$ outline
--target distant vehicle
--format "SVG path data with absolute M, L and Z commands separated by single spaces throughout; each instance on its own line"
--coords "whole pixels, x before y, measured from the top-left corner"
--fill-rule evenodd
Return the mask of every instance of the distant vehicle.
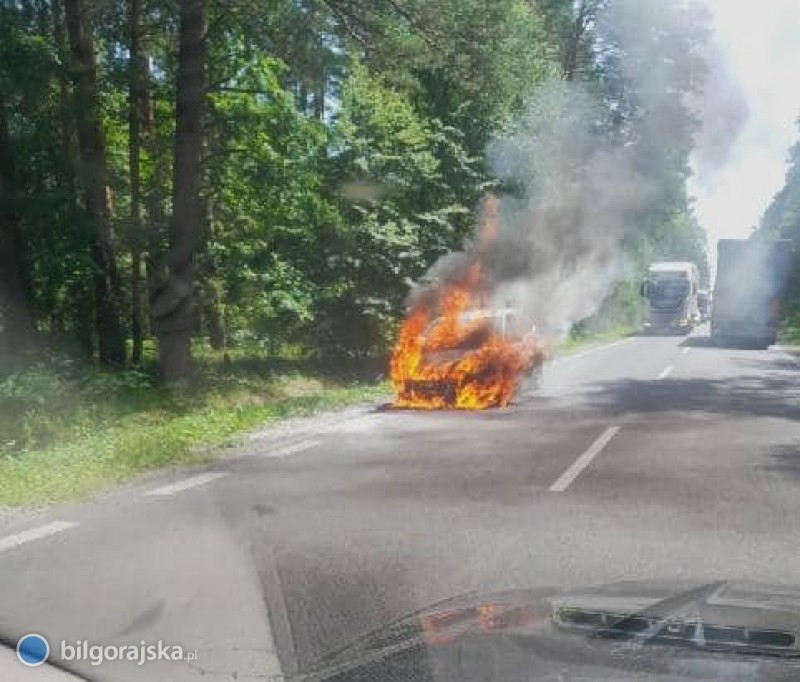
M 746 240 L 723 239 L 718 242 L 717 271 L 713 295 L 713 308 L 711 318 L 711 338 L 717 343 L 759 348 L 765 348 L 774 343 L 781 318 L 786 287 L 793 262 L 793 242 L 789 240 L 777 240 L 771 241 L 752 239 Z
M 710 318 L 711 312 L 711 293 L 707 290 L 698 290 L 698 314 L 700 322 L 703 323 L 707 322 Z
M 698 306 L 699 272 L 697 266 L 691 262 L 655 262 L 648 267 L 647 277 L 642 286 L 642 293 L 647 302 L 645 328 L 657 333 L 668 333 L 673 332 L 688 333 L 698 321 Z

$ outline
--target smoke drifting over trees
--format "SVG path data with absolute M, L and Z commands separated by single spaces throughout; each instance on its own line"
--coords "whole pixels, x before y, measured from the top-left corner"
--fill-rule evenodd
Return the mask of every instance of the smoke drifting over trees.
M 697 2 L 665 3 L 652 0 L 613 0 L 607 3 L 594 3 L 590 20 L 584 14 L 583 51 L 592 58 L 575 77 L 554 79 L 535 88 L 517 119 L 488 146 L 491 172 L 502 182 L 499 232 L 489 246 L 479 239 L 485 273 L 497 305 L 510 303 L 528 311 L 551 338 L 560 336 L 601 308 L 616 281 L 642 267 L 651 257 L 693 260 L 705 267 L 704 236 L 691 212 L 685 189 L 691 156 L 704 173 L 723 162 L 746 117 L 746 104 L 738 84 L 732 79 L 713 40 L 704 7 Z M 429 273 L 432 282 L 460 277 L 459 265 L 472 259 L 449 256 Z
M 704 261 L 704 236 L 690 209 L 685 186 L 693 152 L 701 170 L 719 163 L 744 114 L 698 3 L 648 0 L 401 0 L 394 2 L 290 0 L 250 5 L 203 0 L 135 2 L 122 13 L 88 0 L 67 3 L 23 1 L 0 6 L 0 190 L 0 345 L 15 349 L 52 345 L 111 368 L 152 363 L 175 329 L 179 329 L 181 353 L 161 353 L 161 376 L 178 378 L 190 372 L 188 337 L 206 339 L 216 348 L 251 340 L 278 351 L 289 344 L 312 356 L 362 356 L 387 352 L 412 286 L 446 253 L 430 276 L 458 269 L 458 251 L 474 232 L 477 207 L 489 192 L 502 197 L 497 242 L 485 253 L 498 298 L 516 297 L 556 335 L 600 306 L 599 320 L 634 321 L 638 303 L 632 289 L 644 262 L 656 257 Z M 193 121 L 191 174 L 174 174 L 176 150 L 186 150 L 186 120 Z M 73 64 L 77 54 L 93 78 L 91 98 Z M 77 15 L 81 19 L 79 55 L 71 48 Z M 190 179 L 192 200 L 180 189 Z

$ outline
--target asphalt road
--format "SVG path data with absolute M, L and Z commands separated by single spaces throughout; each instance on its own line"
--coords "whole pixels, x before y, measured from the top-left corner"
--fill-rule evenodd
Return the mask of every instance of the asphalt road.
M 689 338 L 637 337 L 560 358 L 546 368 L 544 388 L 505 409 L 479 413 L 419 412 L 371 409 L 308 430 L 255 439 L 238 453 L 205 470 L 163 473 L 83 505 L 55 508 L 33 518 L 17 519 L 0 527 L 0 634 L 11 643 L 29 631 L 45 634 L 58 661 L 61 641 L 95 644 L 175 643 L 198 655 L 195 661 L 64 663 L 93 679 L 267 679 L 297 670 L 356 637 L 426 605 L 460 594 L 533 586 L 582 586 L 629 579 L 735 579 L 800 585 L 800 366 L 783 352 L 712 348 L 701 334 Z M 14 661 L 15 679 L 27 679 L 27 671 Z

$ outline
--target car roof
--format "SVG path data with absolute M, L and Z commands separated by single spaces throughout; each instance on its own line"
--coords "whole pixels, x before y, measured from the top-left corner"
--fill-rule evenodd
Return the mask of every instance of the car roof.
M 459 313 L 458 318 L 462 323 L 476 320 L 501 319 L 507 317 L 512 314 L 520 314 L 519 310 L 508 307 L 502 308 L 481 308 L 463 311 Z M 444 315 L 436 318 L 431 322 L 430 327 L 437 325 L 444 319 Z
M 475 319 L 476 318 L 499 317 L 505 316 L 509 314 L 517 314 L 520 312 L 513 308 L 507 307 L 502 308 L 490 309 L 486 308 L 463 311 L 458 317 Z

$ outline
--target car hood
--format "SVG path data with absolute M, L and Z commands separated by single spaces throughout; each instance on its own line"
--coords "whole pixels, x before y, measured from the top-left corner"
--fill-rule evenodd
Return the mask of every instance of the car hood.
M 631 581 L 576 589 L 550 588 L 508 591 L 482 595 L 467 595 L 434 604 L 366 635 L 321 660 L 313 670 L 293 677 L 299 680 L 455 680 L 552 679 L 605 680 L 690 680 L 699 679 L 800 680 L 800 588 L 719 580 L 714 582 L 682 581 Z M 484 677 L 489 660 L 493 676 Z

